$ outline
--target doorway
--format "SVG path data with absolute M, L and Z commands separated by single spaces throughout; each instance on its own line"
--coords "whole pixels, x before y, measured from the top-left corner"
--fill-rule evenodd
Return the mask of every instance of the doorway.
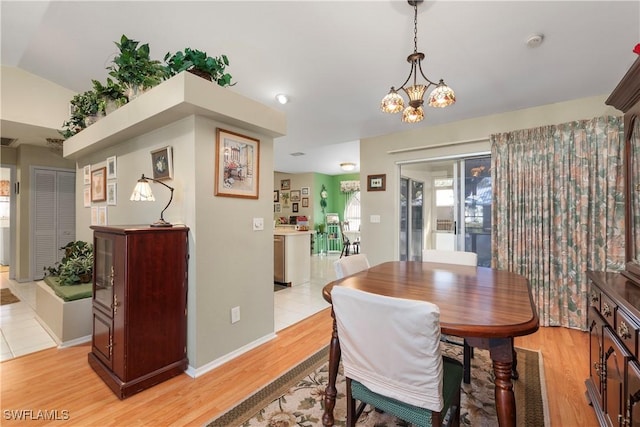
M 12 193 L 13 185 L 15 181 L 15 165 L 0 166 L 0 271 L 5 272 L 9 271 L 9 278 L 13 278 L 12 264 L 14 247 L 15 233 L 13 225 L 15 221 L 15 198 Z
M 475 252 L 478 256 L 478 266 L 490 267 L 491 261 L 491 214 L 492 192 L 490 167 L 491 163 L 491 156 L 485 154 L 471 157 L 428 160 L 400 165 L 400 246 L 399 260 L 422 260 L 422 249 L 457 250 Z

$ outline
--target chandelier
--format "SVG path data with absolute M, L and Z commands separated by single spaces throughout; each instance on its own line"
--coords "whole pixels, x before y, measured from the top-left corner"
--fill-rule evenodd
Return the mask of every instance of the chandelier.
M 423 98 L 426 91 L 430 86 L 435 86 L 429 97 L 428 102 L 428 106 L 444 108 L 456 102 L 454 91 L 444 83 L 442 79 L 436 84 L 425 76 L 421 67 L 421 62 L 425 57 L 424 53 L 417 51 L 417 5 L 424 0 L 408 0 L 408 3 L 414 7 L 414 52 L 407 57 L 407 61 L 411 64 L 410 74 L 402 85 L 397 90 L 392 86 L 389 93 L 384 97 L 381 103 L 381 110 L 386 113 L 397 113 L 403 110 L 402 121 L 408 123 L 416 123 L 424 119 Z M 409 106 L 405 108 L 403 98 L 397 93 L 400 89 L 404 90 L 409 99 Z M 427 84 L 418 84 L 417 80 L 418 76 L 418 71 Z M 408 87 L 405 86 L 412 80 L 412 85 Z

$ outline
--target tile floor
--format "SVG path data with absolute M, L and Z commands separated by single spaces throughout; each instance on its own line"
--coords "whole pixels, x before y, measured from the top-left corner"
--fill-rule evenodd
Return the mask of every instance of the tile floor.
M 21 302 L 0 306 L 0 361 L 6 360 L 33 352 L 56 346 L 54 341 L 35 318 L 35 282 L 20 283 L 8 279 L 8 272 L 1 272 L 0 277 L 0 287 L 4 288 L 9 287 Z M 321 291 L 325 284 L 335 279 L 335 273 L 333 267 L 333 262 L 340 257 L 338 253 L 321 256 L 311 256 L 311 279 L 310 283 L 287 288 L 274 293 L 274 324 L 276 332 L 281 330 L 329 306 L 322 297 Z

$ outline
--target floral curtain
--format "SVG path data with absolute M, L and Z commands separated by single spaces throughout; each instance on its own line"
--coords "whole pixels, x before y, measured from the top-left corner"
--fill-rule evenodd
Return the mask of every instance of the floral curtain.
M 623 158 L 624 142 L 622 117 L 605 116 L 588 120 L 492 135 L 492 171 L 494 186 L 493 200 L 492 267 L 520 273 L 529 279 L 541 325 L 586 329 L 588 282 L 585 271 L 621 270 L 624 264 L 624 197 Z

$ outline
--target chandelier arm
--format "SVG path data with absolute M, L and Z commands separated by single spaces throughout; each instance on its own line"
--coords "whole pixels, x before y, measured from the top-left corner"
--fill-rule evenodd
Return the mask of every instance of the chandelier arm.
M 422 76 L 429 84 L 427 87 L 427 88 L 431 86 L 432 85 L 437 85 L 437 84 L 426 77 L 421 67 L 421 61 L 418 61 L 418 68 Z
M 415 62 L 412 62 L 412 64 L 410 72 L 408 76 L 401 86 L 396 90 L 404 89 L 407 83 L 408 83 L 412 76 L 414 76 L 414 85 L 415 83 L 415 77 L 414 73 L 416 72 L 416 67 Z

